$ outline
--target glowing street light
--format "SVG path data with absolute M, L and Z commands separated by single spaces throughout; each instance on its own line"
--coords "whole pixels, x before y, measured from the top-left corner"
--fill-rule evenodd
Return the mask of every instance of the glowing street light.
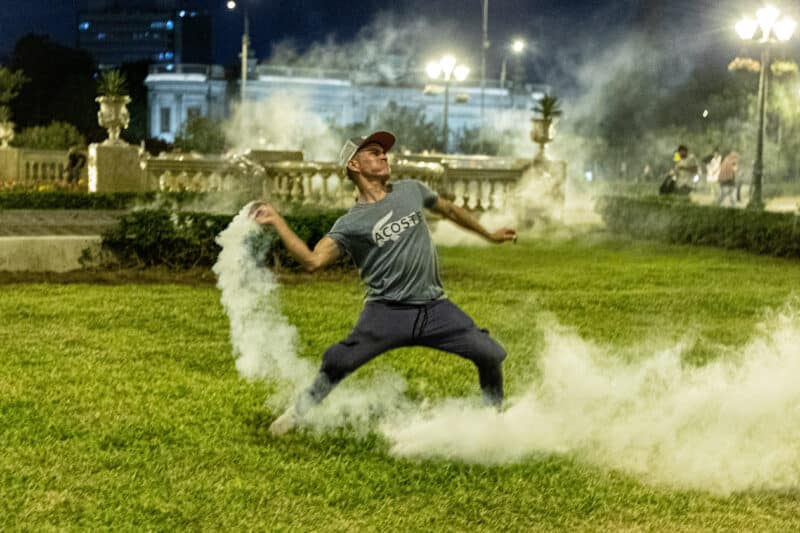
M 247 4 L 247 0 L 242 0 L 243 16 L 243 26 L 241 57 L 241 71 L 240 94 L 241 105 L 244 105 L 245 99 L 245 94 L 247 78 L 248 63 L 249 33 L 249 20 Z M 236 1 L 232 0 L 228 0 L 226 5 L 229 10 L 235 10 L 238 6 Z
M 798 24 L 793 19 L 787 16 L 782 17 L 779 10 L 771 6 L 766 6 L 757 10 L 755 19 L 747 16 L 736 23 L 735 30 L 742 40 L 755 41 L 762 45 L 758 98 L 759 102 L 759 123 L 752 182 L 752 192 L 748 207 L 755 209 L 763 208 L 762 196 L 763 162 L 763 151 L 765 131 L 766 99 L 768 88 L 771 59 L 770 55 L 772 43 L 776 41 L 784 42 L 790 40 Z
M 445 55 L 438 61 L 428 63 L 426 67 L 426 72 L 429 78 L 436 80 L 441 78 L 445 83 L 445 98 L 444 105 L 443 126 L 444 152 L 448 153 L 449 139 L 448 119 L 449 109 L 449 90 L 451 81 L 454 77 L 456 81 L 461 82 L 465 80 L 469 74 L 469 68 L 464 65 L 457 64 L 456 58 L 451 55 Z
M 518 38 L 513 40 L 507 49 L 513 54 L 518 56 L 524 52 L 526 48 L 526 44 L 524 40 Z M 505 54 L 501 66 L 500 87 L 504 89 L 507 75 L 507 68 L 508 54 Z

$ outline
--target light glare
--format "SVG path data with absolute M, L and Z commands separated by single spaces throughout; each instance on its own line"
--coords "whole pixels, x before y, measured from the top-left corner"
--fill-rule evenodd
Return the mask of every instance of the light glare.
M 742 39 L 747 40 L 753 39 L 759 23 L 754 20 L 749 18 L 745 18 L 736 23 L 735 29 L 737 33 Z
M 513 41 L 512 46 L 512 51 L 515 53 L 521 53 L 525 48 L 525 42 L 521 39 L 517 39 Z
M 797 27 L 797 23 L 789 17 L 784 17 L 776 23 L 773 29 L 777 38 L 781 41 L 788 41 L 792 36 Z
M 452 55 L 445 55 L 440 61 L 441 68 L 444 73 L 445 77 L 449 79 L 451 75 L 456 64 L 456 58 Z
M 426 67 L 426 71 L 428 76 L 432 79 L 436 79 L 440 76 L 442 69 L 438 62 L 429 62 Z
M 469 68 L 463 65 L 460 65 L 455 68 L 453 73 L 456 80 L 460 82 L 465 80 L 469 73 Z
M 237 5 L 235 1 L 233 0 L 229 0 L 226 5 L 229 10 L 231 10 L 235 9 Z
M 780 13 L 774 6 L 767 6 L 758 10 L 756 14 L 760 26 L 765 35 L 768 36 L 779 17 Z

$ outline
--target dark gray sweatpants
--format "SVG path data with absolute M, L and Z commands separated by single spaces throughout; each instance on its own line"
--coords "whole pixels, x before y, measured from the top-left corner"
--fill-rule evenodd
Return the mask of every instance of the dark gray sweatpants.
M 405 304 L 379 301 L 367 302 L 354 329 L 348 337 L 326 350 L 319 375 L 305 396 L 305 408 L 322 401 L 343 378 L 382 353 L 404 346 L 424 346 L 455 354 L 473 362 L 477 368 L 480 385 L 486 402 L 498 406 L 503 400 L 503 386 L 502 363 L 507 353 L 489 334 L 487 330 L 479 329 L 471 318 L 448 299 L 441 299 L 422 304 Z

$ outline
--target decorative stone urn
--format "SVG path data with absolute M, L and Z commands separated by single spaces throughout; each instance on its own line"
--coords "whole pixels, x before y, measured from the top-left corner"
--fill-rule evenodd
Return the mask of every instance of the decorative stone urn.
M 5 148 L 9 146 L 10 141 L 14 138 L 15 134 L 14 129 L 15 124 L 10 121 L 0 121 L 0 147 Z
M 130 96 L 124 95 L 122 96 L 102 96 L 95 98 L 100 106 L 98 113 L 98 121 L 99 125 L 108 131 L 108 139 L 102 143 L 105 145 L 123 145 L 128 144 L 119 138 L 121 131 L 127 128 L 129 124 L 130 116 L 126 105 L 131 102 Z
M 555 136 L 555 125 L 553 119 L 548 119 L 534 118 L 532 121 L 532 126 L 530 136 L 533 142 L 539 145 L 539 151 L 533 160 L 536 162 L 542 162 L 547 161 L 546 150 L 546 144 L 552 141 Z

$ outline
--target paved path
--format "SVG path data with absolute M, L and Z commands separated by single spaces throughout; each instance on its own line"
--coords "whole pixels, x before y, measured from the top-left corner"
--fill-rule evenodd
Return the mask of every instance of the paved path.
M 106 230 L 116 225 L 119 217 L 123 215 L 126 211 L 98 210 L 33 210 L 9 209 L 0 211 L 0 237 L 13 236 L 74 236 L 99 235 Z

